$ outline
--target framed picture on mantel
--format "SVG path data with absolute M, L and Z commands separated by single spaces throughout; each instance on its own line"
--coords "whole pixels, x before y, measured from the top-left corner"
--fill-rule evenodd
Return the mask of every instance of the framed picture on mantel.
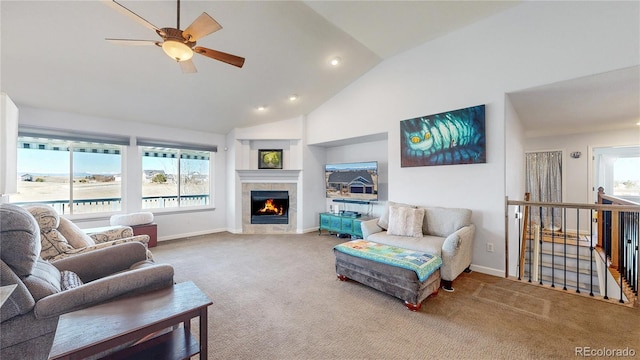
M 283 169 L 283 149 L 259 149 L 258 152 L 258 169 Z

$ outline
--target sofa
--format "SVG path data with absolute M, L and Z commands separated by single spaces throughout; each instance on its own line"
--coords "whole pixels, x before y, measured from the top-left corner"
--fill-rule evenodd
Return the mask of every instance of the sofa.
M 140 235 L 134 236 L 131 226 L 112 226 L 93 229 L 83 230 L 69 220 L 60 216 L 53 207 L 43 204 L 32 204 L 23 206 L 35 217 L 40 230 L 41 248 L 41 256 L 43 260 L 52 261 L 122 243 L 137 241 L 148 247 L 149 235 Z M 152 260 L 152 253 L 147 250 L 147 257 Z
M 364 239 L 378 243 L 423 252 L 440 256 L 442 260 L 440 271 L 443 289 L 447 291 L 453 291 L 453 281 L 464 271 L 468 271 L 471 264 L 475 225 L 471 223 L 472 210 L 460 208 L 434 207 L 426 207 L 388 201 L 380 217 L 362 222 L 361 227 Z
M 118 298 L 172 286 L 174 271 L 170 265 L 156 263 L 147 259 L 147 250 L 141 242 L 130 242 L 118 244 L 53 261 L 47 261 L 40 258 L 41 251 L 40 230 L 35 218 L 21 206 L 0 203 L 0 285 L 15 287 L 0 308 L 0 359 L 47 359 L 55 334 L 59 316 L 66 313 L 95 305 Z M 80 325 L 77 331 L 83 331 Z

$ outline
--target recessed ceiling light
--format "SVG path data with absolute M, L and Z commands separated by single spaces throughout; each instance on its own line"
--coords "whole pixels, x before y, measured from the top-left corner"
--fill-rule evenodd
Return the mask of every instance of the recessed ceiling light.
M 298 95 L 294 94 L 293 94 L 289 96 L 289 100 L 292 101 L 292 102 L 297 100 L 298 99 Z
M 333 66 L 337 66 L 341 63 L 341 59 L 338 57 L 334 57 L 336 58 L 331 59 L 330 64 Z
M 256 109 L 259 111 L 265 111 L 267 107 L 266 105 L 262 105 L 264 106 L 260 106 Z

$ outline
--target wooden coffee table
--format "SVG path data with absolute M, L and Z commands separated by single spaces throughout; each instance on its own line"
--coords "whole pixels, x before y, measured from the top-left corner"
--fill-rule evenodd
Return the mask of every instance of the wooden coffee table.
M 135 344 L 107 357 L 109 359 L 187 359 L 199 353 L 200 359 L 207 359 L 207 307 L 213 303 L 193 282 L 183 282 L 171 287 L 107 303 L 62 315 L 60 317 L 54 341 L 48 359 L 80 359 L 97 354 L 117 346 L 130 343 L 147 337 L 150 339 Z M 199 344 L 190 333 L 190 320 L 199 316 Z M 163 333 L 165 329 L 173 330 Z M 175 326 L 182 323 L 183 327 Z

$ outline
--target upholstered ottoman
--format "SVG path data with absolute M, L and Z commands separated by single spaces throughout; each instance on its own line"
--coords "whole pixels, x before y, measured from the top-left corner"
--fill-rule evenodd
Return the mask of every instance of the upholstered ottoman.
M 343 281 L 350 279 L 368 286 L 403 300 L 410 311 L 418 311 L 421 307 L 422 302 L 430 295 L 437 295 L 440 285 L 440 268 L 442 261 L 438 256 L 420 253 L 410 250 L 379 244 L 364 240 L 353 240 L 334 247 L 336 273 L 339 279 Z

